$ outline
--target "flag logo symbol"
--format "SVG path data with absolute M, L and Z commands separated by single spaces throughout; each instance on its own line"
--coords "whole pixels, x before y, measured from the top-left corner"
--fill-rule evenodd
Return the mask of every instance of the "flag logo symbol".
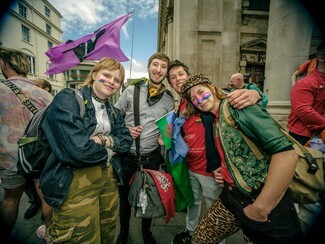
M 172 147 L 172 140 L 173 132 L 174 122 L 176 115 L 174 111 L 171 111 L 162 117 L 158 119 L 155 121 L 158 127 L 163 140 L 167 151 L 168 150 Z
M 164 127 L 164 133 L 167 138 L 172 138 L 173 130 L 173 124 L 170 123 L 168 124 Z
M 99 60 L 105 57 L 113 58 L 121 62 L 129 60 L 120 48 L 120 29 L 128 19 L 132 12 L 127 14 L 103 26 L 93 33 L 89 34 L 74 41 L 69 40 L 61 44 L 50 49 L 45 53 L 49 58 L 51 62 L 49 69 L 44 74 L 50 75 L 63 72 L 79 64 L 84 60 Z

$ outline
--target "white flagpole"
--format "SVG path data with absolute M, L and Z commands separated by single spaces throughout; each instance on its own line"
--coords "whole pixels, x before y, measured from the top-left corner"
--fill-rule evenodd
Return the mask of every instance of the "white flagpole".
M 131 52 L 131 57 L 130 66 L 130 70 L 129 79 L 131 79 L 132 66 L 133 58 L 133 51 L 134 35 L 134 29 L 135 15 L 134 11 L 136 10 L 131 11 L 133 12 L 133 20 L 132 33 L 132 37 Z

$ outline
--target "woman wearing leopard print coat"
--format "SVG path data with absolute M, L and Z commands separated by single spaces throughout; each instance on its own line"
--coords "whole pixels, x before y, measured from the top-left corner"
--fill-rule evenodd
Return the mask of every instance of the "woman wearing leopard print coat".
M 204 216 L 193 234 L 192 243 L 216 243 L 242 228 L 244 235 L 254 243 L 269 244 L 280 243 L 298 243 L 302 238 L 300 223 L 290 194 L 287 189 L 293 177 L 298 159 L 298 156 L 293 149 L 292 144 L 279 129 L 265 109 L 258 105 L 250 106 L 241 110 L 235 109 L 226 104 L 237 126 L 233 126 L 226 123 L 226 118 L 223 113 L 223 104 L 227 101 L 219 88 L 215 87 L 209 79 L 201 74 L 196 74 L 188 78 L 182 87 L 182 95 L 189 101 L 187 105 L 187 115 L 189 116 L 198 109 L 203 113 L 214 113 L 216 122 L 216 133 L 215 140 L 217 150 L 220 156 L 221 166 L 215 173 L 215 180 L 224 186 L 220 195 Z M 250 148 L 243 137 L 242 133 L 247 135 L 258 147 L 263 154 L 261 158 L 257 157 Z

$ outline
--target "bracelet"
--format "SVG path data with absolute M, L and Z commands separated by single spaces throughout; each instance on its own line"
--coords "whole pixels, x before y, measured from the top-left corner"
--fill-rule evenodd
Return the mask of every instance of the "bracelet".
M 107 139 L 101 134 L 97 134 L 97 135 L 101 141 L 102 146 L 104 146 L 105 147 Z
M 103 144 L 104 148 L 106 146 L 106 142 L 107 140 L 105 136 L 103 136 L 102 146 Z
M 114 144 L 114 141 L 112 137 L 110 136 L 108 136 L 108 141 L 109 139 L 110 144 L 109 148 L 113 148 Z

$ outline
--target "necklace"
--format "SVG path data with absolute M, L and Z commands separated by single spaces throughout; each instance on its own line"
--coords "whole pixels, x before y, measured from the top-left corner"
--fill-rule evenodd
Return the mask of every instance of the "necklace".
M 101 103 L 101 108 L 104 109 L 105 107 L 105 103 L 109 101 L 108 100 L 107 98 L 105 99 L 100 99 L 93 91 L 91 94 L 92 96 L 96 101 Z

